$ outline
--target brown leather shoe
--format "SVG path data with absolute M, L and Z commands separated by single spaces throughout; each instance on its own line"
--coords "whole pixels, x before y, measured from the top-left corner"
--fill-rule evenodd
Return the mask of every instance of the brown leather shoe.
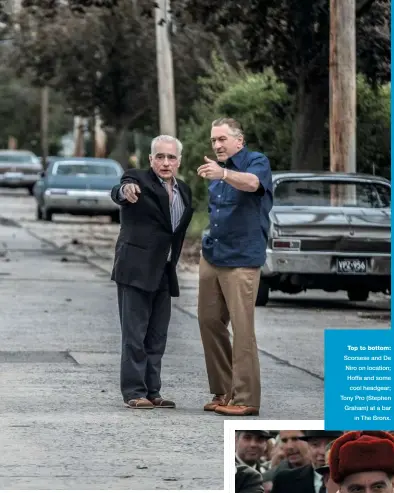
M 170 400 L 164 399 L 162 397 L 158 397 L 150 400 L 154 407 L 163 408 L 174 408 L 176 407 L 175 402 L 174 402 Z
M 259 415 L 259 408 L 250 406 L 240 405 L 228 405 L 226 406 L 217 406 L 214 411 L 216 415 L 217 414 L 228 416 L 246 416 Z
M 221 406 L 226 406 L 229 402 L 229 397 L 226 393 L 225 395 L 216 394 L 213 398 L 211 402 L 207 403 L 204 407 L 204 411 L 215 411 L 216 407 Z
M 127 401 L 124 402 L 125 406 L 130 408 L 137 409 L 153 409 L 154 407 L 153 403 L 148 400 L 149 399 L 143 398 L 138 398 L 136 399 L 131 399 Z

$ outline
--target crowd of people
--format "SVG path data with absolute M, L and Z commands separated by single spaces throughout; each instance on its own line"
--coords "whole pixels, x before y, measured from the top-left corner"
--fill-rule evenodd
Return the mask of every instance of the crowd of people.
M 393 493 L 394 461 L 394 432 L 378 431 L 336 431 L 322 430 L 318 431 L 286 430 L 280 431 L 252 430 L 244 431 L 236 431 L 235 442 L 235 493 L 389 493 Z

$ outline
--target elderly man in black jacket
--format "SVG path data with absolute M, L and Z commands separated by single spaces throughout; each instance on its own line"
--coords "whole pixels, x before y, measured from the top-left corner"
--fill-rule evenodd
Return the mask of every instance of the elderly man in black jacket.
M 111 278 L 117 283 L 119 312 L 122 334 L 121 379 L 121 390 L 125 406 L 135 409 L 174 408 L 176 403 L 161 396 L 161 362 L 165 350 L 171 311 L 171 297 L 179 296 L 179 290 L 176 269 L 187 228 L 190 222 L 193 210 L 191 205 L 192 199 L 190 187 L 176 177 L 181 160 L 182 146 L 180 141 L 171 136 L 161 135 L 152 140 L 151 147 L 150 162 L 151 166 L 149 170 L 132 169 L 125 172 L 120 183 L 112 189 L 111 197 L 120 207 L 121 228 L 115 249 L 115 259 Z

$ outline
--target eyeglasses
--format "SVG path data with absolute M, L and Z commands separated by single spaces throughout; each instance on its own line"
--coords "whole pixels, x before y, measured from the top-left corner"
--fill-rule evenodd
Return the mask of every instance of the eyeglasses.
M 177 156 L 172 154 L 159 153 L 154 156 L 155 161 L 156 160 L 162 162 L 164 162 L 166 158 L 171 163 L 172 163 L 178 160 L 178 158 Z

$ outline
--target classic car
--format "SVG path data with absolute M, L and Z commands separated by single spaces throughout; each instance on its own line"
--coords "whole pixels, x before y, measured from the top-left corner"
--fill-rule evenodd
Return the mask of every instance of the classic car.
M 320 289 L 327 292 L 346 291 L 349 301 L 367 301 L 370 292 L 381 292 L 391 295 L 391 184 L 387 179 L 371 175 L 352 173 L 318 173 L 274 172 L 273 177 L 274 203 L 270 216 L 270 228 L 268 238 L 266 263 L 261 269 L 261 276 L 256 305 L 263 306 L 268 303 L 270 291 L 280 291 L 290 294 L 296 294 L 309 289 Z
M 119 222 L 119 206 L 112 201 L 110 194 L 112 187 L 118 183 L 123 173 L 123 169 L 119 163 L 110 159 L 88 158 L 60 158 L 51 160 L 49 165 L 35 185 L 33 192 L 37 203 L 36 216 L 37 220 L 51 221 L 53 214 L 67 214 L 93 216 L 100 215 L 109 215 L 113 222 Z
M 262 269 L 257 305 L 264 305 L 268 302 L 269 291 L 279 290 L 283 292 L 293 294 L 310 289 L 321 289 L 327 292 L 345 290 L 350 301 L 367 301 L 370 292 L 391 293 L 391 183 L 385 179 L 370 174 L 322 173 L 275 173 L 273 177 L 274 191 L 274 205 L 270 215 L 271 221 L 266 262 Z
M 17 150 L 0 150 L 0 187 L 13 188 L 27 188 L 27 189 L 31 195 L 32 193 L 34 185 L 39 178 L 40 173 L 43 169 L 42 165 L 38 157 L 33 153 L 29 151 Z

